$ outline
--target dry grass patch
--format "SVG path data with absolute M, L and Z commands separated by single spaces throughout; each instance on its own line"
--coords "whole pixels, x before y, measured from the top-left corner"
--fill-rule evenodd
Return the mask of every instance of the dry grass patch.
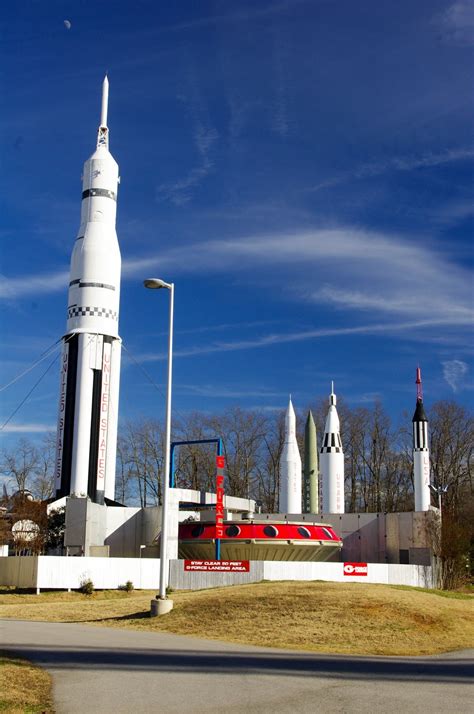
M 25 660 L 1 652 L 0 657 L 0 712 L 11 714 L 53 714 L 54 710 L 52 705 L 51 692 L 51 678 L 47 672 Z
M 255 645 L 337 653 L 393 655 L 422 655 L 472 647 L 474 640 L 474 611 L 472 597 L 449 599 L 433 593 L 415 589 L 396 589 L 391 586 L 318 582 L 262 582 L 262 583 L 192 592 L 173 592 L 174 610 L 163 618 L 148 618 L 150 599 L 156 593 L 139 591 L 131 593 L 104 592 L 88 597 L 75 593 L 48 594 L 37 596 L 0 595 L 0 617 L 86 623 L 175 633 Z
M 138 611 L 148 612 L 150 608 L 150 599 L 155 596 L 156 591 L 134 591 L 130 593 L 116 590 L 95 591 L 92 595 L 84 595 L 76 591 L 72 592 L 56 591 L 43 592 L 39 595 L 28 593 L 22 593 L 0 588 L 0 618 L 13 618 L 23 620 L 33 620 L 55 622 L 90 622 L 99 621 L 108 624 L 107 619 L 129 615 Z

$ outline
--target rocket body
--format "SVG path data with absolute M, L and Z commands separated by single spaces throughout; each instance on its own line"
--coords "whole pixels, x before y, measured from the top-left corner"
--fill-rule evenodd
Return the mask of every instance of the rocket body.
M 121 342 L 118 332 L 121 262 L 120 252 L 115 228 L 118 184 L 119 180 L 118 166 L 108 149 L 107 107 L 108 81 L 105 77 L 103 88 L 101 121 L 96 150 L 84 165 L 82 192 L 81 221 L 71 258 L 66 333 L 63 339 L 55 471 L 57 497 L 67 495 L 88 496 L 94 501 L 103 503 L 104 497 L 114 499 Z
M 305 427 L 304 456 L 303 489 L 303 509 L 305 513 L 319 513 L 319 479 L 318 456 L 316 426 L 311 411 L 309 411 Z
M 296 437 L 296 418 L 292 403 L 290 399 L 285 418 L 285 439 L 280 462 L 280 478 L 279 509 L 281 513 L 302 513 L 302 464 Z
M 325 425 L 325 429 L 320 454 L 321 489 L 320 508 L 321 513 L 345 513 L 344 498 L 344 457 L 340 432 L 340 425 L 336 405 L 336 398 L 333 387 L 329 399 L 329 409 Z
M 415 507 L 415 511 L 428 511 L 431 505 L 430 480 L 430 461 L 428 435 L 428 420 L 424 409 L 421 388 L 421 378 L 420 367 L 417 370 L 417 400 L 415 412 L 412 420 L 413 428 L 413 452 Z

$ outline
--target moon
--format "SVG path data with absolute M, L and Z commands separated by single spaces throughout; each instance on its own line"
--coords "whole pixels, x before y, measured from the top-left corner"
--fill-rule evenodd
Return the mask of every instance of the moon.
M 72 25 L 72 24 L 68 19 L 64 20 L 64 25 L 67 30 L 71 29 Z

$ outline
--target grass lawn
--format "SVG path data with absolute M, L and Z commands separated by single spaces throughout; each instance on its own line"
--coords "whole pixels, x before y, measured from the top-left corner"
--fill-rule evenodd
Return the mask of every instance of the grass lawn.
M 248 644 L 333 653 L 393 655 L 426 655 L 474 646 L 474 599 L 472 594 L 446 598 L 444 593 L 419 589 L 354 583 L 302 582 L 263 582 L 261 583 L 191 592 L 185 591 L 173 593 L 174 609 L 169 615 L 149 619 L 150 599 L 155 596 L 155 591 L 99 591 L 88 597 L 79 593 L 46 592 L 39 595 L 15 593 L 7 589 L 0 589 L 0 617 L 62 622 L 77 622 L 150 631 L 161 631 Z
M 51 696 L 51 680 L 49 674 L 42 669 L 25 660 L 0 652 L 0 712 L 11 714 L 50 714 L 54 712 Z

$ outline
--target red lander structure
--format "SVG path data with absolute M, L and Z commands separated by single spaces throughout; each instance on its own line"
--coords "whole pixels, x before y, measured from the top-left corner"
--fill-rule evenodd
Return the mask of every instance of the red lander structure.
M 241 520 L 225 521 L 221 538 L 221 559 L 226 560 L 305 561 L 327 561 L 332 555 L 337 555 L 342 547 L 342 541 L 330 525 L 273 519 L 269 520 L 254 520 L 250 518 Z M 200 560 L 213 559 L 215 551 L 216 524 L 213 520 L 179 524 L 178 558 Z

